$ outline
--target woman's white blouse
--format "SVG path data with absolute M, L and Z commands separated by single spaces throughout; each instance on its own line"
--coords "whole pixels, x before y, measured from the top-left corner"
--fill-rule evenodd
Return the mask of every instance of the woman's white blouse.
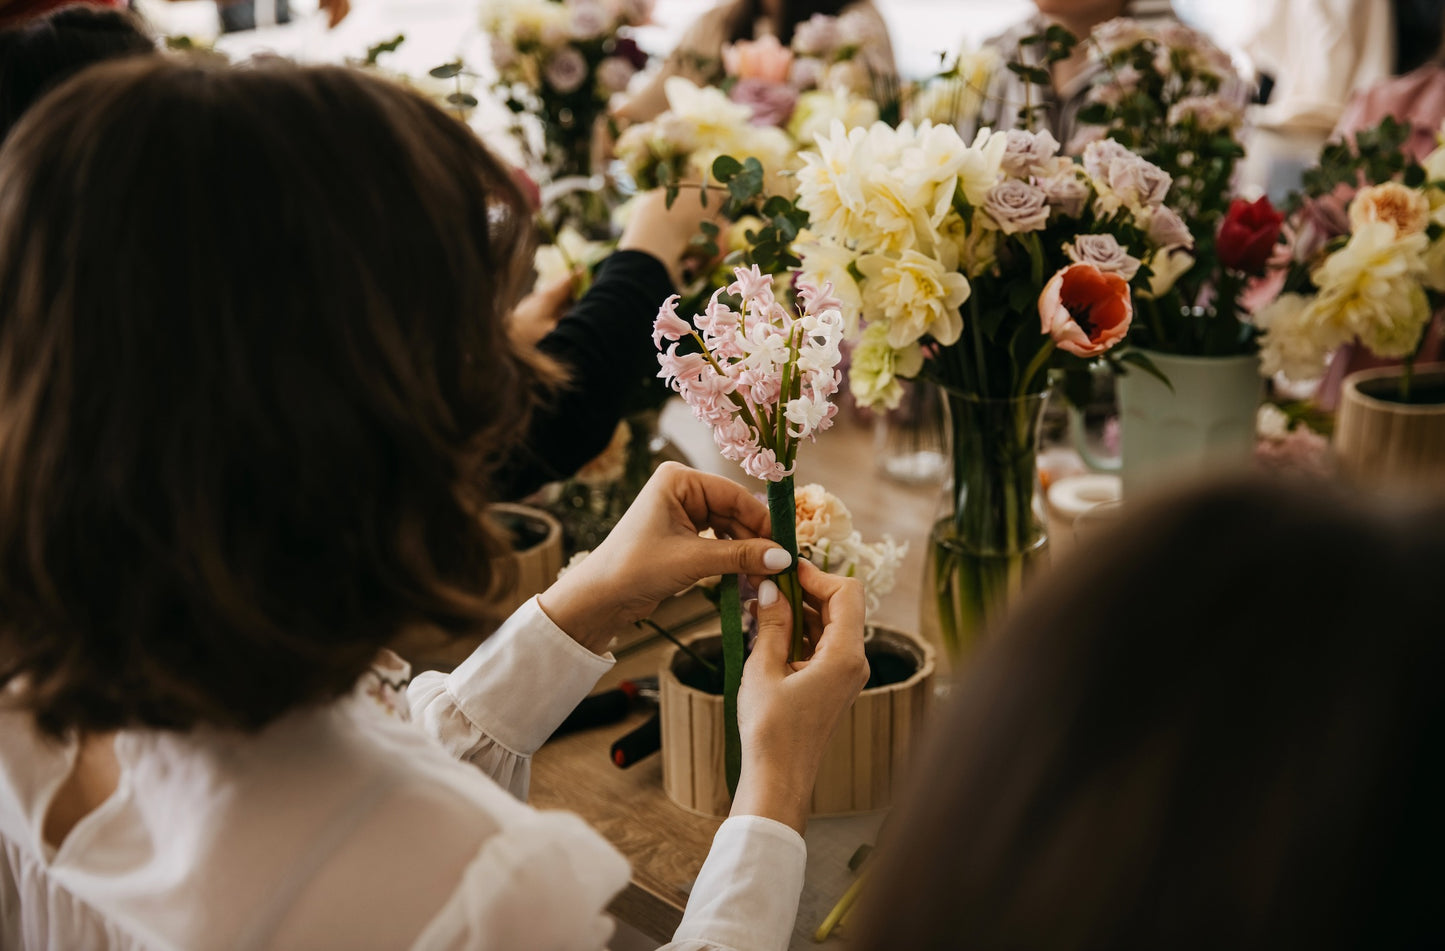
M 54 951 L 78 949 L 416 949 L 538 951 L 605 948 L 613 927 L 603 909 L 628 882 L 628 865 L 611 845 L 574 814 L 536 811 L 525 804 L 531 755 L 613 662 L 583 649 L 549 620 L 532 600 L 452 674 L 423 673 L 400 693 L 406 669 L 377 669 L 345 700 L 292 713 L 260 733 L 127 731 L 115 741 L 122 776 L 114 794 L 75 826 L 57 851 L 44 844 L 45 810 L 73 764 L 77 747 L 38 737 L 22 712 L 0 712 L 0 948 Z M 737 817 L 721 824 L 671 948 L 769 951 L 788 947 L 806 859 L 802 840 L 791 828 L 758 817 Z

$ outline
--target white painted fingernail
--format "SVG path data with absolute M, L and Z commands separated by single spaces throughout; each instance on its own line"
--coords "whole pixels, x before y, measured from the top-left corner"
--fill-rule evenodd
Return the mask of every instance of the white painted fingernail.
M 771 548 L 763 555 L 763 563 L 768 570 L 780 571 L 790 567 L 792 563 L 792 558 L 787 551 L 781 548 Z
M 776 584 L 770 580 L 765 580 L 759 585 L 758 592 L 758 602 L 764 608 L 772 606 L 778 599 L 780 593 Z

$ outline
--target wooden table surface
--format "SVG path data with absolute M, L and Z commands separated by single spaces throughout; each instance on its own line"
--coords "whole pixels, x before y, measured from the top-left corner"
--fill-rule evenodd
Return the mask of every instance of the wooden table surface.
M 538 808 L 570 810 L 582 816 L 628 857 L 633 867 L 632 885 L 613 903 L 613 914 L 659 942 L 670 939 L 721 820 L 690 814 L 670 801 L 662 788 L 660 756 L 654 754 L 626 771 L 613 766 L 607 754 L 613 741 L 648 718 L 648 712 L 637 712 L 622 723 L 565 736 L 546 744 L 534 758 L 530 802 Z M 910 545 L 895 590 L 885 597 L 872 620 L 895 628 L 917 631 L 925 536 L 939 499 L 939 485 L 906 486 L 877 476 L 871 429 L 844 423 L 800 452 L 798 483 L 821 482 L 845 501 L 866 541 L 888 533 Z M 812 932 L 854 879 L 846 864 L 859 845 L 874 843 L 884 812 L 811 821 L 807 830 L 808 867 L 792 948 L 814 947 Z M 645 640 L 617 648 L 618 663 L 598 689 L 630 677 L 655 674 L 671 648 L 663 640 Z M 735 476 L 710 448 L 710 437 L 687 426 L 690 421 L 670 415 L 663 426 L 699 466 Z M 827 947 L 843 947 L 845 939 L 833 938 Z

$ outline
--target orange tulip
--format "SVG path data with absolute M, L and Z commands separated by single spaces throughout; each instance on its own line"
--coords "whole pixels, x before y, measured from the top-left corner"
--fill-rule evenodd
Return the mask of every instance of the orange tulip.
M 1043 333 L 1049 335 L 1060 349 L 1082 357 L 1097 357 L 1122 341 L 1132 321 L 1132 304 L 1128 284 L 1119 275 L 1101 271 L 1092 265 L 1077 263 L 1061 269 L 1047 283 L 1038 301 Z

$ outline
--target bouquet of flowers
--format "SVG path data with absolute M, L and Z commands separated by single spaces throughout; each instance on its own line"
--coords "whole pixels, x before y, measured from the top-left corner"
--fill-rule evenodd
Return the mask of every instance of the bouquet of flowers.
M 1254 253 L 1259 244 L 1271 246 L 1279 233 L 1281 217 L 1264 198 L 1252 205 L 1230 200 L 1236 163 L 1245 154 L 1239 139 L 1248 89 L 1235 72 L 1230 57 L 1200 33 L 1176 22 L 1151 27 L 1125 17 L 1099 25 L 1087 40 L 1103 67 L 1087 95 L 1088 103 L 1077 116 L 1083 127 L 1072 147 L 1077 150 L 1090 139 L 1111 138 L 1169 173 L 1172 180 L 1166 208 L 1155 217 L 1154 228 L 1163 240 L 1182 245 L 1186 231 L 1192 239 L 1195 264 L 1166 296 L 1141 303 L 1144 314 L 1132 342 L 1150 349 L 1201 357 L 1253 352 L 1255 331 L 1242 312 L 1240 298 L 1247 279 L 1262 274 L 1267 256 Z
M 1296 215 L 1297 235 L 1281 294 L 1254 315 L 1262 334 L 1262 372 L 1300 380 L 1316 379 L 1323 374 L 1328 356 L 1343 344 L 1358 343 L 1377 356 L 1404 360 L 1400 398 L 1408 402 L 1412 364 L 1433 313 L 1445 303 L 1445 146 L 1416 163 L 1402 149 L 1410 127 L 1387 117 L 1378 128 L 1361 133 L 1351 142 L 1335 143 L 1325 148 L 1320 166 L 1307 174 L 1304 200 Z M 1347 201 L 1343 216 L 1337 213 L 1342 189 L 1365 182 Z
M 1048 132 L 983 132 L 966 145 L 952 127 L 924 124 L 850 131 L 836 125 L 816 155 L 804 155 L 797 205 L 809 214 L 808 232 L 796 245 L 805 278 L 831 283 L 851 314 L 865 317 L 848 327 L 858 343 L 850 378 L 851 393 L 865 406 L 896 405 L 899 378 L 926 377 L 952 391 L 984 398 L 1011 398 L 1043 391 L 1051 362 L 1069 355 L 1091 360 L 1122 342 L 1133 318 L 1131 287 L 1155 297 L 1167 291 L 1183 271 L 1175 251 L 1189 248 L 1188 232 L 1176 233 L 1165 200 L 1171 176 L 1110 139 L 1089 145 L 1080 164 L 1057 154 L 1058 144 Z
M 634 74 L 646 65 L 647 57 L 628 34 L 630 29 L 649 21 L 652 0 L 489 0 L 483 5 L 482 26 L 490 34 L 493 60 L 498 76 L 496 86 L 508 108 L 518 116 L 531 114 L 540 119 L 544 144 L 540 163 L 552 180 L 592 174 L 594 130 L 612 95 L 625 90 Z M 527 142 L 524 128 L 514 130 Z
M 1024 567 L 1042 550 L 1043 536 L 1033 509 L 1037 426 L 1051 366 L 1080 366 L 1117 348 L 1129 332 L 1134 312 L 1132 289 L 1156 297 L 1166 293 L 1190 262 L 1188 236 L 1163 203 L 1172 182 L 1168 174 L 1111 139 L 1088 145 L 1081 163 L 1058 155 L 1058 144 L 1049 133 L 982 131 L 970 145 L 951 127 L 926 124 L 847 130 L 837 124 L 799 174 L 797 206 L 808 214 L 807 230 L 795 245 L 805 280 L 834 285 L 856 343 L 849 374 L 850 391 L 862 406 L 896 406 L 903 378 L 926 378 L 948 394 L 954 438 L 954 515 L 937 526 L 931 552 L 938 581 L 940 634 L 954 650 L 1020 581 Z M 1121 358 L 1149 368 L 1140 354 Z

